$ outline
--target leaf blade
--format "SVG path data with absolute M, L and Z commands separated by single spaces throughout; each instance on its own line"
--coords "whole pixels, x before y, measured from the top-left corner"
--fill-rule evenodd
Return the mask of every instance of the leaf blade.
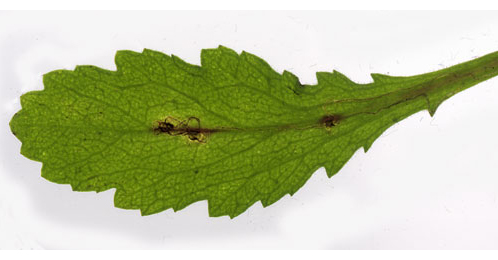
M 199 200 L 208 200 L 210 216 L 237 216 L 259 200 L 266 208 L 287 194 L 294 194 L 318 168 L 325 167 L 329 178 L 337 172 L 361 146 L 366 152 L 378 136 L 390 126 L 416 112 L 427 109 L 433 115 L 438 105 L 454 94 L 498 74 L 498 52 L 439 71 L 410 77 L 395 77 L 372 73 L 373 83 L 357 84 L 338 72 L 317 72 L 318 84 L 314 86 L 302 85 L 291 72 L 277 73 L 264 60 L 245 52 L 239 54 L 225 47 L 216 48 L 201 51 L 201 66 L 189 64 L 176 57 L 145 49 L 142 53 L 119 51 L 116 55 L 117 71 L 109 71 L 91 66 L 79 66 L 73 71 L 58 70 L 44 75 L 45 90 L 23 94 L 21 98 L 22 110 L 13 117 L 10 124 L 12 132 L 23 142 L 21 153 L 31 159 L 43 162 L 42 177 L 54 182 L 70 184 L 75 191 L 102 191 L 116 187 L 115 207 L 140 210 L 143 215 L 150 215 L 170 208 L 177 211 Z

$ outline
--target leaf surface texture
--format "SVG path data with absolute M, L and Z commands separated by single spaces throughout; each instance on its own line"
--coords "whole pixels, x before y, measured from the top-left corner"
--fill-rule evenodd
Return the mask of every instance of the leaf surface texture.
M 286 195 L 296 193 L 319 167 L 325 167 L 328 176 L 334 175 L 360 147 L 367 150 L 381 133 L 397 122 L 421 110 L 428 110 L 432 115 L 443 101 L 461 91 L 498 74 L 498 53 L 492 53 L 474 60 L 441 70 L 416 76 L 400 77 L 372 74 L 373 82 L 368 84 L 357 84 L 338 72 L 317 72 L 317 85 L 302 85 L 294 74 L 289 72 L 277 73 L 263 60 L 244 51 L 240 54 L 221 46 L 215 49 L 206 49 L 201 51 L 201 66 L 189 64 L 177 57 L 146 49 L 141 53 L 120 50 L 115 57 L 117 71 L 111 71 L 92 66 L 77 66 L 75 70 L 57 70 L 44 75 L 44 90 L 28 92 L 21 97 L 22 110 L 15 114 L 10 124 L 12 131 L 22 142 L 21 153 L 29 158 L 43 163 L 42 176 L 53 182 L 71 185 L 74 191 L 103 191 L 116 188 L 114 202 L 116 207 L 127 209 L 139 209 L 144 216 L 169 209 L 180 210 L 197 201 L 207 200 L 210 216 L 237 216 L 259 200 L 266 207 Z

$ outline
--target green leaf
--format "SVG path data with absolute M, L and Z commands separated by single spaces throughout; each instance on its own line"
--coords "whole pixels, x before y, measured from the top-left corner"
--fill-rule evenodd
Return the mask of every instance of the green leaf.
M 317 72 L 318 85 L 302 85 L 291 72 L 276 73 L 264 60 L 245 52 L 239 54 L 225 47 L 201 51 L 201 66 L 189 64 L 177 57 L 146 49 L 141 53 L 120 50 L 115 57 L 117 71 L 110 71 L 92 66 L 77 66 L 74 71 L 58 70 L 44 75 L 44 90 L 28 92 L 21 97 L 22 110 L 15 114 L 10 123 L 12 132 L 22 141 L 21 153 L 26 157 L 43 163 L 42 176 L 53 182 L 71 185 L 74 191 L 103 191 L 116 188 L 114 202 L 116 207 L 127 209 L 139 209 L 144 216 L 169 209 L 180 210 L 197 201 L 208 200 L 210 216 L 237 216 L 259 200 L 266 207 L 288 194 L 297 192 L 318 168 L 325 167 L 328 176 L 335 175 L 358 148 L 368 149 L 380 134 L 395 123 L 421 110 L 428 110 L 432 116 L 443 101 L 461 91 L 498 74 L 498 52 L 442 70 L 416 76 L 400 77 L 372 74 L 373 82 L 368 84 L 357 84 L 338 72 Z

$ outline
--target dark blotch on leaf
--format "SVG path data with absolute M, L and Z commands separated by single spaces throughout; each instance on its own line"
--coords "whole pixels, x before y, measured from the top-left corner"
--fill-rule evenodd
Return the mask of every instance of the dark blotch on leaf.
M 340 116 L 336 115 L 326 115 L 320 119 L 320 124 L 323 124 L 326 128 L 330 128 L 337 125 L 340 119 Z

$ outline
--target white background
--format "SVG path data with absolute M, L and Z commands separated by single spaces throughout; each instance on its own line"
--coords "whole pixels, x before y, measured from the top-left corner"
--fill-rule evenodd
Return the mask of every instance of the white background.
M 42 89 L 41 75 L 55 69 L 72 69 L 79 64 L 90 64 L 114 70 L 114 55 L 117 50 L 126 49 L 138 51 L 148 48 L 179 56 L 189 62 L 199 64 L 200 49 L 225 45 L 239 52 L 245 50 L 264 58 L 276 71 L 290 70 L 306 84 L 316 83 L 315 72 L 338 70 L 357 82 L 371 82 L 369 74 L 373 72 L 395 75 L 412 75 L 436 70 L 498 50 L 498 12 L 285 12 L 0 12 L 0 244 L 0 248 L 114 248 L 118 249 L 141 248 L 287 248 L 368 249 L 498 249 L 498 82 L 498 78 L 492 79 L 453 97 L 441 105 L 432 119 L 426 111 L 418 113 L 387 130 L 373 145 L 367 155 L 360 149 L 337 175 L 329 179 L 323 169 L 318 170 L 303 188 L 292 197 L 287 196 L 264 210 L 259 202 L 235 219 L 208 217 L 206 202 L 198 202 L 177 213 L 170 210 L 143 218 L 139 212 L 113 208 L 113 190 L 97 194 L 72 192 L 70 186 L 51 183 L 40 177 L 41 163 L 28 160 L 19 153 L 20 143 L 10 132 L 8 123 L 13 114 L 20 109 L 19 96 L 29 90 Z

